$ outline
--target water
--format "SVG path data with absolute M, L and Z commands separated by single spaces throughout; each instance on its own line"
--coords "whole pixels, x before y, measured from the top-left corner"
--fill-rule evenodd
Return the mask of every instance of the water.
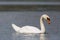
M 8 11 L 4 12 L 0 12 L 0 40 L 60 40 L 60 12 L 58 11 L 48 11 L 48 13 L 42 12 L 36 12 L 30 11 L 26 12 L 28 11 L 22 12 L 18 12 L 12 11 L 14 12 L 10 11 L 6 12 Z M 24 34 L 16 33 L 14 29 L 12 28 L 11 24 L 13 23 L 21 27 L 26 25 L 37 26 L 35 27 L 40 28 L 39 25 L 40 27 L 39 23 L 39 19 L 42 14 L 48 14 L 50 16 L 51 20 L 51 24 L 49 26 L 45 20 L 44 24 L 46 28 L 46 32 L 49 34 Z

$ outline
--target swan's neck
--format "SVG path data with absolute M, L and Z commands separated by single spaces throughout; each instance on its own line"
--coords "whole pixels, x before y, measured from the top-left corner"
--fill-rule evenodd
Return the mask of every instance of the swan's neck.
M 41 17 L 40 20 L 41 29 L 41 33 L 44 33 L 45 31 L 45 27 L 43 23 L 43 17 Z

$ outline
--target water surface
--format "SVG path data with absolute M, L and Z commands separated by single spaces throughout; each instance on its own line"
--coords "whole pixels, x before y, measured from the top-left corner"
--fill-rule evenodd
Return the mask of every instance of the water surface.
M 0 12 L 0 40 L 60 40 L 60 26 L 59 28 L 60 24 L 60 12 L 58 11 L 48 11 L 48 13 L 42 12 L 37 12 L 39 11 L 35 12 L 31 11 L 26 12 L 28 11 L 24 12 L 18 12 L 12 11 L 14 12 L 10 11 L 6 12 L 8 11 L 4 12 Z M 36 26 L 34 27 L 40 28 L 39 21 L 39 19 L 42 14 L 48 14 L 50 16 L 51 20 L 51 24 L 49 26 L 45 20 L 44 23 L 44 24 L 46 28 L 46 32 L 49 34 L 22 34 L 16 33 L 14 29 L 13 29 L 11 25 L 12 23 L 16 24 L 16 25 L 21 27 L 27 25 Z

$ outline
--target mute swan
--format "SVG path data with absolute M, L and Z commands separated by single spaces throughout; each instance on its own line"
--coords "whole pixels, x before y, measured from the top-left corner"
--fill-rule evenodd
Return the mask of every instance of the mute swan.
M 32 26 L 24 26 L 21 28 L 17 26 L 14 24 L 12 24 L 13 29 L 17 32 L 22 33 L 45 33 L 45 27 L 43 23 L 43 19 L 47 20 L 48 24 L 50 24 L 50 18 L 47 14 L 43 14 L 40 19 L 40 22 L 41 30 L 36 27 Z

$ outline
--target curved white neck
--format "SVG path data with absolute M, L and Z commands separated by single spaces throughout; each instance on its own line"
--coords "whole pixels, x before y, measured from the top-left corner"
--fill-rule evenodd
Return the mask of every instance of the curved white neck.
M 40 20 L 41 32 L 42 33 L 46 32 L 45 31 L 45 27 L 43 23 L 43 17 L 41 16 Z

